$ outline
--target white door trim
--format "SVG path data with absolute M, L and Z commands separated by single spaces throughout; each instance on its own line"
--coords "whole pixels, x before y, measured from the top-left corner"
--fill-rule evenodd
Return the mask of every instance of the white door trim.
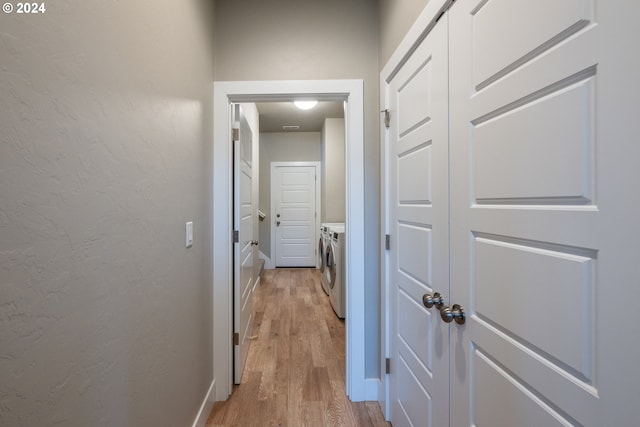
M 213 173 L 213 257 L 212 261 L 213 289 L 213 372 L 216 383 L 216 401 L 226 400 L 232 391 L 232 275 L 232 155 L 229 124 L 230 102 L 291 101 L 298 96 L 312 96 L 320 100 L 346 101 L 345 113 L 347 136 L 345 147 L 346 185 L 346 221 L 348 228 L 346 243 L 347 316 L 346 321 L 346 392 L 352 401 L 364 401 L 366 394 L 364 347 L 364 300 L 364 116 L 363 79 L 345 80 L 263 81 L 213 82 L 214 110 Z
M 270 193 L 271 201 L 274 201 L 274 183 L 273 179 L 274 173 L 276 167 L 288 166 L 292 167 L 301 166 L 315 167 L 316 181 L 315 189 L 316 195 L 316 212 L 314 228 L 313 243 L 314 247 L 316 246 L 319 238 L 319 230 L 321 222 L 321 218 L 318 214 L 321 210 L 321 162 L 301 161 L 296 161 L 292 162 L 271 162 L 270 167 L 271 184 Z M 271 226 L 270 229 L 270 239 L 271 243 L 270 248 L 272 258 L 274 261 L 274 267 L 276 258 L 275 253 L 276 248 L 275 243 L 275 227 Z M 275 219 L 276 213 L 276 206 L 271 202 L 271 208 L 270 217 Z M 315 258 L 317 263 L 317 255 Z M 316 269 L 320 266 L 316 265 Z

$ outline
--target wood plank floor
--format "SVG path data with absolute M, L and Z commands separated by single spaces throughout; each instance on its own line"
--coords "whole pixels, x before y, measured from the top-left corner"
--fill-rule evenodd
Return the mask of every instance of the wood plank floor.
M 334 426 L 338 427 L 391 426 L 384 419 L 377 402 L 351 403 L 345 394 L 345 323 L 334 314 L 328 298 L 322 289 L 318 269 L 277 269 L 264 271 L 260 286 L 256 290 L 254 302 L 255 317 L 253 335 L 241 384 L 236 386 L 231 397 L 225 402 L 218 402 L 214 405 L 206 426 L 260 426 L 317 427 Z

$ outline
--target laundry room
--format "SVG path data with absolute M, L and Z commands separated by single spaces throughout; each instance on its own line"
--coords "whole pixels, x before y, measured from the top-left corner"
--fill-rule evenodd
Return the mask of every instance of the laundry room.
M 344 111 L 342 102 L 324 101 L 307 110 L 301 110 L 291 102 L 264 102 L 256 104 L 260 115 L 259 148 L 259 184 L 258 209 L 266 215 L 259 222 L 258 234 L 260 258 L 265 260 L 265 268 L 288 267 L 318 267 L 316 245 L 319 238 L 319 227 L 315 223 L 344 223 L 345 211 Z M 287 185 L 286 177 L 284 182 L 272 176 L 272 172 L 286 171 L 292 168 L 313 167 L 313 183 L 308 190 L 297 185 L 283 194 L 279 184 Z M 287 176 L 294 179 L 302 170 L 295 169 L 295 174 Z M 281 202 L 290 204 L 283 207 L 286 211 L 281 211 Z M 281 200 L 280 194 L 291 198 Z M 283 217 L 288 212 L 294 216 Z M 307 225 L 306 220 L 311 220 L 312 224 Z
M 345 134 L 344 103 L 339 101 L 327 101 L 305 100 L 292 102 L 264 102 L 255 104 L 259 113 L 258 172 L 258 246 L 261 269 L 272 269 L 282 267 L 300 267 L 315 268 L 319 270 L 321 288 L 328 297 L 335 314 L 343 320 L 346 314 L 344 266 L 345 214 Z

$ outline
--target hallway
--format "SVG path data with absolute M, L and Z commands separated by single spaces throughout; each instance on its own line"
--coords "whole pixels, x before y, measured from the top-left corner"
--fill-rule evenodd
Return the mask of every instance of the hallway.
M 387 426 L 376 402 L 351 403 L 345 395 L 345 323 L 334 314 L 327 297 L 322 290 L 318 271 L 314 269 L 277 269 L 265 271 L 260 284 L 255 293 L 254 306 L 255 313 L 253 337 L 241 385 L 235 387 L 232 396 L 225 402 L 216 403 L 208 419 L 207 426 Z

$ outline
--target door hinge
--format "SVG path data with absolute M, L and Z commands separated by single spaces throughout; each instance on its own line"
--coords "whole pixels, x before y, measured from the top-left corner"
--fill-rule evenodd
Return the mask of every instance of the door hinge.
M 386 374 L 390 374 L 390 367 L 391 365 L 390 358 L 386 358 L 385 363 L 385 372 Z
M 233 336 L 233 345 L 239 345 L 240 342 L 239 337 L 239 333 L 234 333 Z
M 232 142 L 239 141 L 239 128 L 233 128 L 232 131 Z
M 234 230 L 233 233 L 233 242 L 235 243 L 239 243 L 239 232 L 238 230 Z
M 384 113 L 384 120 L 385 128 L 387 128 L 387 130 L 390 126 L 391 115 L 389 110 L 387 109 L 383 110 L 382 109 L 381 113 Z
M 385 248 L 386 250 L 390 250 L 390 236 L 391 235 L 387 234 L 385 236 Z

